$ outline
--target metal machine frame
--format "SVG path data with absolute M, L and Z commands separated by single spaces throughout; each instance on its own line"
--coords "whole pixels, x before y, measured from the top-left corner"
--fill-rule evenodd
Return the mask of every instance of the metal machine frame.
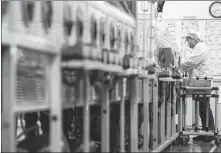
M 221 143 L 220 132 L 218 128 L 219 121 L 218 110 L 219 92 L 219 88 L 217 87 L 212 87 L 212 78 L 202 78 L 196 77 L 198 78 L 184 79 L 183 87 L 182 85 L 181 90 L 181 99 L 179 105 L 179 128 L 178 128 L 180 133 L 179 134 L 181 139 L 180 143 L 185 144 L 189 141 L 189 135 L 197 135 L 214 136 L 215 142 L 215 143 L 218 147 Z M 208 128 L 209 116 L 209 108 L 207 105 L 206 120 L 206 129 L 203 130 L 199 128 L 199 102 L 201 102 L 196 99 L 200 97 L 204 97 L 204 98 L 208 97 L 209 99 L 213 97 L 214 99 L 215 97 L 215 129 L 212 129 L 212 130 Z M 186 99 L 188 96 L 192 97 L 193 105 L 193 116 L 192 121 L 193 125 L 191 129 L 187 129 L 186 124 L 186 103 Z M 213 94 L 212 91 L 216 91 Z

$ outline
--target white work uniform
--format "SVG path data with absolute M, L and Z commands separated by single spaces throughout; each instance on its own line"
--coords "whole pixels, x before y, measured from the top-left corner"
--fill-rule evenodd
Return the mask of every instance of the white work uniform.
M 208 51 L 206 47 L 202 42 L 198 42 L 195 47 L 194 47 L 192 52 L 188 58 L 186 59 L 182 59 L 181 63 L 181 67 L 184 71 L 188 71 L 190 73 L 190 77 L 205 77 L 209 75 L 210 71 L 210 64 Z

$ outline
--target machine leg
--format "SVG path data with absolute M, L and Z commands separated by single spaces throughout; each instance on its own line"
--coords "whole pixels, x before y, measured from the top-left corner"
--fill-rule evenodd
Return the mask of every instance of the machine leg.
M 125 152 L 125 98 L 124 100 L 125 96 L 125 87 L 124 78 L 121 78 L 120 85 L 121 96 L 120 111 L 120 152 Z
M 183 128 L 182 122 L 183 124 L 182 120 L 183 116 L 182 118 L 183 113 L 181 112 L 183 112 L 182 105 L 183 98 L 181 97 L 179 102 L 178 105 L 178 132 L 182 132 L 183 131 L 182 127 Z M 181 96 L 183 96 L 183 90 L 181 90 Z
M 209 103 L 206 103 L 206 132 L 210 131 L 209 130 Z M 209 101 L 210 101 L 210 100 L 209 99 Z
M 182 106 L 183 104 L 182 109 L 183 107 L 183 113 L 182 111 L 183 115 L 183 121 L 182 119 L 183 123 L 183 128 L 182 128 L 184 132 L 186 129 L 186 98 L 184 97 L 182 97 Z
M 196 113 L 195 118 L 195 130 L 196 132 L 199 128 L 199 101 L 197 100 L 195 100 L 195 115 Z
M 110 138 L 110 109 L 109 96 L 109 92 L 108 87 L 109 85 L 105 83 L 104 86 L 102 97 L 102 103 L 101 118 L 102 122 L 101 120 L 102 127 L 101 125 L 101 152 L 109 152 L 110 150 L 110 140 L 109 142 Z
M 181 96 L 184 96 L 180 98 L 180 102 L 178 104 L 178 132 L 180 132 L 180 134 L 178 138 L 176 140 L 177 143 L 183 145 L 187 144 L 188 143 L 190 139 L 189 136 L 184 135 L 183 136 L 182 131 L 185 131 L 185 124 L 186 124 L 184 120 L 185 120 L 185 107 L 184 109 L 185 105 L 185 102 L 186 98 L 184 94 L 183 95 L 184 91 L 181 88 Z
M 195 109 L 196 105 L 196 103 L 195 98 L 192 98 L 192 127 L 196 128 L 195 127 L 196 123 L 195 122 L 195 115 L 196 117 L 195 111 L 196 107 Z
M 84 91 L 83 98 L 84 102 L 83 111 L 83 140 L 84 148 L 84 152 L 89 152 L 90 150 L 89 146 L 90 140 L 90 113 L 89 96 L 89 76 L 88 71 L 84 71 L 83 73 L 84 81 L 84 87 L 83 85 Z
M 50 98 L 51 110 L 51 115 L 52 115 L 50 123 L 50 138 L 51 146 L 50 150 L 53 152 L 58 151 L 56 152 L 60 152 L 61 150 L 61 145 L 57 145 L 61 143 L 61 138 L 62 132 L 61 125 L 62 121 L 61 114 L 61 99 L 60 92 L 61 87 L 60 80 L 60 56 L 56 56 L 50 64 L 50 73 L 52 76 L 56 76 L 49 79 L 50 81 L 49 83 L 50 87 L 49 92 L 50 90 L 50 94 L 51 100 Z M 49 77 L 48 75 L 47 77 Z
M 145 129 L 143 133 L 144 133 L 144 152 L 148 152 L 149 150 L 149 80 L 146 78 L 145 77 L 143 82 L 144 82 L 143 88 L 144 94 L 143 93 L 144 99 L 143 98 L 144 107 L 144 129 Z
M 3 99 L 2 108 L 3 106 L 2 113 L 3 111 L 2 118 L 2 138 L 4 138 L 4 141 L 2 141 L 2 151 L 5 152 L 15 152 L 15 146 L 16 142 L 15 135 L 15 129 L 14 131 L 15 125 L 15 114 L 11 108 L 15 106 L 16 96 L 16 91 L 13 89 L 16 85 L 16 62 L 17 56 L 16 58 L 17 48 L 14 46 L 8 48 L 10 49 L 3 52 L 2 65 L 3 72 L 2 75 L 3 90 L 2 91 L 3 95 Z
M 216 133 L 215 137 L 216 135 L 215 139 L 215 143 L 217 146 L 221 146 L 221 134 L 220 136 L 218 127 L 220 119 L 219 120 L 218 111 L 218 106 L 219 98 L 216 98 L 215 101 L 215 135 Z M 219 91 L 217 89 L 216 91 L 216 95 L 219 95 Z
M 168 82 L 169 86 L 169 90 L 168 88 L 169 93 L 168 98 L 166 103 L 167 107 L 166 105 L 167 109 L 166 108 L 167 113 L 167 124 L 166 122 L 167 127 L 167 131 L 166 134 L 167 132 L 166 138 L 168 141 L 171 137 L 171 107 L 172 109 L 171 104 L 171 84 L 172 83 Z
M 171 124 L 172 128 L 172 135 L 173 137 L 176 133 L 176 126 L 175 122 L 176 110 L 176 104 L 175 89 L 175 83 L 173 83 L 172 90 L 172 96 L 173 94 L 171 101 L 172 99 L 172 126 Z
M 132 78 L 131 77 L 130 85 L 131 91 L 130 108 L 130 151 L 133 152 L 137 152 L 138 148 L 138 125 L 137 127 L 138 123 L 138 78 L 137 76 Z
M 160 134 L 161 145 L 164 141 L 165 143 L 165 82 L 162 82 L 162 89 L 161 87 L 162 93 L 161 91 L 162 95 L 162 103 L 160 109 L 160 131 L 161 129 Z
M 153 82 L 153 150 L 155 150 L 157 148 L 158 144 L 158 83 L 155 79 Z M 171 130 L 170 128 L 169 130 Z
M 153 79 L 149 80 L 149 96 L 150 94 L 149 99 L 149 132 L 148 130 L 149 134 L 149 149 L 152 150 L 153 148 L 153 80 L 151 80 Z
M 220 120 L 218 114 L 218 106 L 219 98 L 215 98 L 215 132 L 219 133 L 217 132 L 219 132 L 218 125 L 218 124 Z M 217 89 L 216 94 L 217 95 L 219 95 L 219 91 Z

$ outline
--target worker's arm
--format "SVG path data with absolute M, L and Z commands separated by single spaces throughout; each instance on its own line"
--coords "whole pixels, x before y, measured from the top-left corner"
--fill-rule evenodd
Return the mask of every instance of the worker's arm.
M 189 58 L 185 59 L 184 58 L 181 62 L 181 68 L 186 71 L 186 70 L 190 70 L 197 66 L 205 57 L 206 56 L 206 52 L 203 50 L 199 48 L 201 47 L 197 47 L 191 54 Z

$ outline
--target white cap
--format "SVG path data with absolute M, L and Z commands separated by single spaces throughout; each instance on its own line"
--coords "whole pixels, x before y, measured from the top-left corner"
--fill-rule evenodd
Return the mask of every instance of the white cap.
M 189 37 L 198 41 L 204 42 L 203 41 L 203 39 L 201 37 L 199 32 L 193 29 L 192 29 L 188 31 L 188 33 L 186 37 Z

